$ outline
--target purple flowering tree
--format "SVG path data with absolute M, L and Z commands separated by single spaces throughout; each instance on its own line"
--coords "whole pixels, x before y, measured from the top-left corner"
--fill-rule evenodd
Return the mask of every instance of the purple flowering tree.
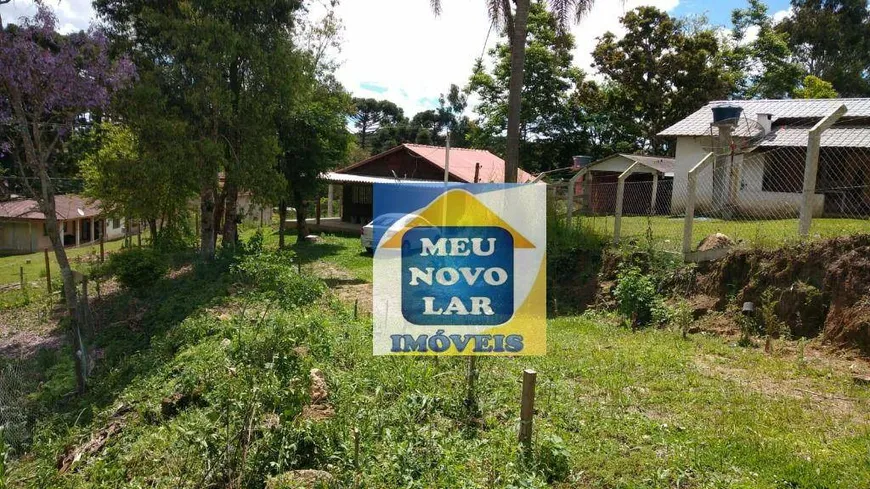
M 112 60 L 109 55 L 107 37 L 95 28 L 63 36 L 56 31 L 57 18 L 47 6 L 40 4 L 33 18 L 22 18 L 20 25 L 8 25 L 0 30 L 0 136 L 0 151 L 11 155 L 27 190 L 38 203 L 40 210 L 45 216 L 46 231 L 49 236 L 62 275 L 64 295 L 74 329 L 78 328 L 74 310 L 77 300 L 77 293 L 72 273 L 59 231 L 55 206 L 55 190 L 51 180 L 54 170 L 54 157 L 62 148 L 76 128 L 89 123 L 93 113 L 107 109 L 112 94 L 133 79 L 136 71 L 129 59 Z M 76 355 L 78 388 L 83 391 L 85 373 L 81 364 L 86 352 L 80 343 L 80 353 Z

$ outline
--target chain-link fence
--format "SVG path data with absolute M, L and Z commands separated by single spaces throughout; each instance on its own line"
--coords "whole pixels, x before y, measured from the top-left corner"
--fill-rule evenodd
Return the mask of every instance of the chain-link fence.
M 772 248 L 806 239 L 820 239 L 870 232 L 870 137 L 858 138 L 853 128 L 835 125 L 828 130 L 823 123 L 808 123 L 778 128 L 775 137 L 764 139 L 746 150 L 712 142 L 698 148 L 697 161 L 677 160 L 672 175 L 629 167 L 624 173 L 594 174 L 552 184 L 551 198 L 564 203 L 553 206 L 561 218 L 568 218 L 572 224 L 610 237 L 614 243 L 645 243 L 659 249 L 683 254 L 690 260 L 699 251 L 737 246 Z
M 27 419 L 24 372 L 19 362 L 12 360 L 0 363 L 0 427 L 3 431 L 3 443 L 0 443 L 0 448 L 5 445 L 15 451 L 21 448 L 29 438 L 29 431 Z M 4 453 L 0 452 L 0 457 L 4 457 Z

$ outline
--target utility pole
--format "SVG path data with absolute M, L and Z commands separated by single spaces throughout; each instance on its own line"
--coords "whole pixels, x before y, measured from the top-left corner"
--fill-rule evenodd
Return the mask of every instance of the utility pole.
M 444 180 L 445 186 L 448 182 L 449 176 L 449 167 L 450 145 L 450 132 L 448 128 L 446 139 L 445 165 L 444 170 Z

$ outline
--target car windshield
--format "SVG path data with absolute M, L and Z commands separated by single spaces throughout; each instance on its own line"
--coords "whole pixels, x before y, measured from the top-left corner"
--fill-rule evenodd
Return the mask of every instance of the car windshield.
M 390 214 L 384 214 L 376 217 L 372 223 L 374 226 L 388 228 L 394 224 L 399 221 L 405 222 L 405 223 L 418 216 L 411 214 L 404 214 L 392 213 Z

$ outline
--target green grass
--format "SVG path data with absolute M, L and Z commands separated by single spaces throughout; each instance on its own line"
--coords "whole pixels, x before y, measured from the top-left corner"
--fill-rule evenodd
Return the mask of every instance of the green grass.
M 698 219 L 693 223 L 693 245 L 695 246 L 708 235 L 719 232 L 727 235 L 736 241 L 742 241 L 749 245 L 771 248 L 798 241 L 798 219 L 730 221 L 716 219 Z M 624 241 L 630 239 L 646 239 L 648 227 L 652 229 L 652 237 L 657 246 L 672 251 L 682 250 L 683 218 L 631 216 L 622 218 L 621 236 Z M 870 233 L 870 219 L 817 218 L 812 221 L 810 237 L 814 239 L 821 239 L 863 233 Z M 613 236 L 614 218 L 610 216 L 584 216 L 576 218 L 581 225 L 601 234 Z
M 45 264 L 44 253 L 41 251 L 37 253 L 0 257 L 0 285 L 19 282 L 20 267 L 24 267 L 25 282 L 40 282 L 39 286 L 45 289 Z M 100 248 L 98 244 L 66 249 L 67 256 L 74 270 L 84 271 L 90 262 L 98 261 Z M 106 253 L 121 249 L 124 239 L 104 242 L 104 249 Z M 50 249 L 49 256 L 52 278 L 59 278 L 59 268 L 55 258 L 54 251 Z
M 297 243 L 296 236 L 291 229 L 285 237 L 285 246 L 295 251 L 304 265 L 320 260 L 345 268 L 361 280 L 372 282 L 372 256 L 363 249 L 358 235 L 341 235 L 323 234 L 318 242 L 310 243 Z M 279 237 L 277 231 L 264 227 L 264 245 L 270 248 L 277 248 Z M 256 231 L 257 227 L 248 227 L 240 235 L 241 239 L 249 239 Z
M 27 411 L 37 422 L 29 455 L 12 462 L 8 479 L 13 487 L 228 487 L 261 487 L 268 476 L 293 468 L 329 470 L 339 487 L 601 487 L 624 488 L 853 488 L 870 486 L 870 388 L 853 382 L 848 370 L 831 367 L 822 358 L 799 359 L 731 345 L 718 337 L 695 335 L 684 341 L 678 332 L 654 329 L 631 332 L 610 316 L 590 315 L 550 319 L 546 358 L 480 358 L 476 413 L 471 416 L 464 403 L 466 360 L 458 358 L 373 357 L 370 318 L 353 318 L 348 307 L 328 296 L 296 310 L 265 304 L 234 281 L 225 262 L 198 264 L 134 298 L 122 293 L 109 304 L 108 317 L 127 317 L 132 303 L 148 307 L 140 322 L 101 327 L 93 343 L 104 352 L 85 397 L 67 397 L 73 385 L 68 350 L 31 361 Z M 304 261 L 318 259 L 346 265 L 361 277 L 372 264 L 354 238 L 328 237 L 319 243 L 294 246 Z M 538 371 L 533 458 L 523 458 L 516 442 L 522 369 Z M 59 475 L 55 463 L 66 446 L 79 446 L 112 422 L 112 416 L 122 404 L 133 408 L 104 448 L 81 459 L 72 470 Z M 335 416 L 321 422 L 301 417 L 311 367 L 324 371 Z M 176 393 L 185 396 L 187 404 L 167 414 L 163 401 Z M 359 460 L 354 451 L 354 429 L 359 430 Z

